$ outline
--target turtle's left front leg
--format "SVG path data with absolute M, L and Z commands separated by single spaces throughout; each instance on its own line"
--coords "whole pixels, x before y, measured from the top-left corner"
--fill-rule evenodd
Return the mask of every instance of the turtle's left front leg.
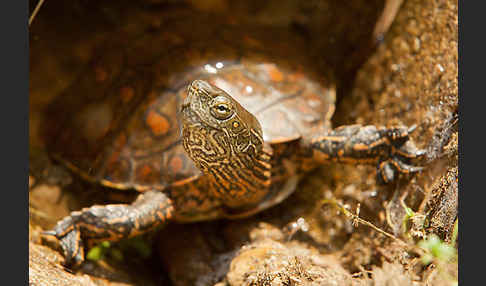
M 423 150 L 418 150 L 413 143 L 409 139 L 409 135 L 416 127 L 378 128 L 374 126 L 349 125 L 340 127 L 333 130 L 323 136 L 319 136 L 312 138 L 310 143 L 311 147 L 314 151 L 314 158 L 320 161 L 334 161 L 346 163 L 371 164 L 376 164 L 378 169 L 378 178 L 381 183 L 388 183 L 394 180 L 397 172 L 402 173 L 411 173 L 418 172 L 424 168 L 412 165 L 411 160 L 423 156 L 426 152 Z
M 53 235 L 59 240 L 66 260 L 65 265 L 69 266 L 81 264 L 84 260 L 84 245 L 107 240 L 114 241 L 134 236 L 148 231 L 159 225 L 166 223 L 172 216 L 174 209 L 172 201 L 162 192 L 155 190 L 143 192 L 131 205 L 125 204 L 97 205 L 77 211 L 72 212 L 70 215 L 59 221 L 53 230 L 44 232 L 44 234 Z

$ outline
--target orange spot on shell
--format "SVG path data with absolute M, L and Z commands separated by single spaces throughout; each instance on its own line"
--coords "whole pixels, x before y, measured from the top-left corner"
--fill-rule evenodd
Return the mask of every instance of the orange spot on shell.
M 147 125 L 150 127 L 152 133 L 157 136 L 165 135 L 169 130 L 170 128 L 170 124 L 168 120 L 163 116 L 159 114 L 152 110 L 148 113 L 146 120 Z
M 267 71 L 272 81 L 279 82 L 280 82 L 284 79 L 284 75 L 283 74 L 275 65 L 271 64 L 270 64 L 266 66 Z
M 123 102 L 126 103 L 128 102 L 134 97 L 135 93 L 134 89 L 131 87 L 122 87 L 120 90 L 120 95 Z
M 183 163 L 182 159 L 178 156 L 175 156 L 171 158 L 169 162 L 169 168 L 171 172 L 171 173 L 175 174 L 179 173 L 182 169 L 183 167 Z
M 95 67 L 95 80 L 98 82 L 102 82 L 106 80 L 108 76 L 107 72 L 102 68 L 101 67 L 97 67 L 96 69 Z
M 142 178 L 150 176 L 150 175 L 152 172 L 152 168 L 150 166 L 146 165 L 142 166 L 138 171 L 138 177 Z
M 138 166 L 136 170 L 136 180 L 144 184 L 152 184 L 160 182 L 160 175 L 159 171 L 155 166 L 147 164 L 143 164 L 143 165 Z

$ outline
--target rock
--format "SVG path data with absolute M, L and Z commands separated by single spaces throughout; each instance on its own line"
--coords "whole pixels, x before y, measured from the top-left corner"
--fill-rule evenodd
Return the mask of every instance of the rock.
M 287 242 L 283 242 L 274 240 L 275 237 L 284 237 L 283 233 L 277 234 L 279 230 L 266 224 L 260 224 L 259 228 L 255 229 L 250 235 L 254 240 L 249 244 L 242 247 L 237 256 L 232 260 L 229 271 L 226 277 L 227 281 L 230 285 L 351 285 L 351 277 L 333 256 L 326 255 L 322 255 L 315 249 L 304 243 L 295 241 Z M 265 233 L 270 234 L 270 236 L 261 235 Z

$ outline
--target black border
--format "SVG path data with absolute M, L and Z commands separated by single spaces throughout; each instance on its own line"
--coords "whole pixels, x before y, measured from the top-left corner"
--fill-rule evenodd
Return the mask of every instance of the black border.
M 472 178 L 481 178 L 482 168 L 478 168 L 470 163 L 466 163 L 465 141 L 469 141 L 470 147 L 474 141 L 477 154 L 481 154 L 481 140 L 468 140 L 468 136 L 480 139 L 482 135 L 480 129 L 485 130 L 481 126 L 484 122 L 479 115 L 486 113 L 478 108 L 485 107 L 479 103 L 466 105 L 463 100 L 467 93 L 468 99 L 480 98 L 484 89 L 479 86 L 474 87 L 472 79 L 477 79 L 479 83 L 484 82 L 484 72 L 472 71 L 471 62 L 475 62 L 475 57 L 484 58 L 481 54 L 486 50 L 483 45 L 477 45 L 483 41 L 471 41 L 466 53 L 464 49 L 464 38 L 474 39 L 475 35 L 484 34 L 481 23 L 477 23 L 477 19 L 481 19 L 484 9 L 473 7 L 469 4 L 481 2 L 463 0 L 458 2 L 458 69 L 459 131 L 458 149 L 459 155 L 458 180 L 459 198 L 458 227 L 459 285 L 473 285 L 482 272 L 480 268 L 484 264 L 476 261 L 475 257 L 482 258 L 478 250 L 482 249 L 483 237 L 480 230 L 483 226 L 481 210 L 485 201 L 474 197 L 483 192 L 480 181 L 472 182 Z M 474 124 L 478 125 L 478 135 L 471 134 L 474 130 Z M 468 86 L 465 85 L 465 74 L 468 74 Z M 469 135 L 463 130 L 469 125 Z M 478 229 L 475 235 L 471 233 L 474 228 Z M 465 23 L 469 23 L 467 33 Z M 467 119 L 469 114 L 469 118 L 476 117 L 475 120 Z M 470 157 L 475 151 L 469 151 Z M 474 105 L 478 110 L 472 110 Z M 474 237 L 476 241 L 470 241 Z M 469 67 L 470 72 L 466 73 Z
M 28 282 L 28 151 L 28 123 L 29 115 L 28 111 L 29 75 L 28 61 L 29 57 L 28 48 L 28 1 L 1 1 L 0 9 L 1 13 L 0 17 L 1 53 L 1 72 L 0 76 L 1 88 L 1 103 L 0 122 L 2 122 L 1 148 L 2 152 L 1 174 L 2 182 L 2 200 L 0 217 L 2 222 L 2 228 L 1 233 L 3 250 L 2 284 L 22 285 L 20 281 L 25 281 L 26 286 Z

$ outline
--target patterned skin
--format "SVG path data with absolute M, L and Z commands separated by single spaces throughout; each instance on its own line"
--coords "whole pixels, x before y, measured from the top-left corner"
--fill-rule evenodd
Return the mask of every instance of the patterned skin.
M 56 150 L 56 158 L 82 177 L 107 186 L 122 189 L 135 189 L 142 192 L 133 204 L 94 206 L 73 212 L 57 224 L 53 230 L 46 233 L 57 237 L 61 242 L 67 265 L 80 264 L 84 259 L 84 244 L 108 240 L 117 240 L 143 233 L 169 221 L 189 222 L 221 218 L 237 218 L 246 217 L 278 204 L 293 192 L 302 174 L 324 163 L 333 162 L 376 165 L 378 169 L 377 179 L 386 183 L 394 180 L 398 173 L 413 173 L 422 169 L 411 164 L 411 160 L 423 155 L 408 138 L 413 128 L 404 127 L 388 128 L 354 125 L 331 129 L 330 120 L 334 110 L 334 93 L 329 89 L 297 72 L 269 63 L 236 62 L 216 64 L 218 71 L 198 69 L 188 72 L 177 88 L 158 91 L 147 89 L 120 88 L 120 96 L 80 106 L 79 111 L 57 126 L 57 132 L 64 130 L 52 143 Z M 74 131 L 67 131 L 66 126 L 81 126 Z M 131 106 L 122 103 L 137 102 Z

